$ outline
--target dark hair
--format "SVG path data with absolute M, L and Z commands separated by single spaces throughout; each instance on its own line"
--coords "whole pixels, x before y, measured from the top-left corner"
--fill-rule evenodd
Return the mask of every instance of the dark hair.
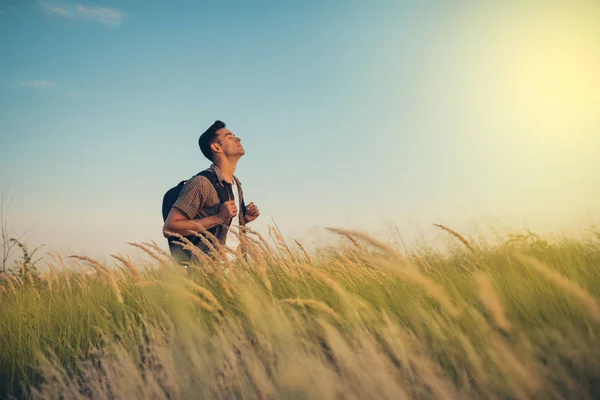
M 217 130 L 225 127 L 226 125 L 223 121 L 217 120 L 200 136 L 198 142 L 200 149 L 205 157 L 212 161 L 213 161 L 213 153 L 211 148 L 211 144 L 214 143 L 217 136 Z

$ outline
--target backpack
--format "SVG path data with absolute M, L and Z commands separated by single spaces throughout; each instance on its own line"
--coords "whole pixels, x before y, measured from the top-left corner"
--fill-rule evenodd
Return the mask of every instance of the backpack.
M 230 185 L 222 185 L 213 171 L 209 170 L 204 170 L 194 176 L 204 176 L 211 182 L 217 193 L 221 204 L 229 200 L 233 197 L 233 192 Z M 163 222 L 165 222 L 172 207 L 178 198 L 183 188 L 188 180 L 184 180 L 174 187 L 170 189 L 164 194 L 162 204 L 162 210 Z M 192 254 L 189 250 L 183 249 L 180 245 L 173 243 L 179 238 L 167 238 L 171 254 L 180 261 L 185 260 L 191 260 Z M 209 249 L 198 237 L 192 235 L 185 238 L 189 240 L 201 250 L 207 253 Z M 241 205 L 242 215 L 246 215 L 246 207 L 243 200 Z M 207 230 L 215 236 L 217 226 Z

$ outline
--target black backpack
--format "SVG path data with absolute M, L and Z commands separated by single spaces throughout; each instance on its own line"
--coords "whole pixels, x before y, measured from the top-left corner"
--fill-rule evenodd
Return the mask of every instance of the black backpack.
M 210 170 L 205 170 L 195 175 L 205 177 L 210 181 L 217 192 L 221 204 L 229 200 L 233 197 L 233 192 L 230 184 L 225 183 L 225 186 L 219 182 L 215 173 Z M 166 221 L 168 215 L 173 205 L 178 198 L 183 188 L 188 180 L 184 180 L 174 187 L 168 190 L 163 197 L 162 206 L 162 211 L 163 221 Z M 173 238 L 168 238 L 169 248 L 172 255 L 179 261 L 190 261 L 192 258 L 192 253 L 188 250 L 183 249 L 180 245 L 172 242 L 179 240 L 175 237 Z M 209 249 L 197 236 L 192 235 L 186 237 L 203 252 L 208 253 Z M 246 215 L 246 208 L 243 201 L 241 207 L 242 211 L 242 215 Z M 217 226 L 207 230 L 213 235 L 215 235 Z

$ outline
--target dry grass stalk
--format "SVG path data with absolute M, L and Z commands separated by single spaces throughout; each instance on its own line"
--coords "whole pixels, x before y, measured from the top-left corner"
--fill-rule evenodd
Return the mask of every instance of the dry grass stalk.
M 51 252 L 50 255 L 56 260 L 58 260 L 61 266 L 63 272 L 65 272 L 67 270 L 65 265 L 64 262 L 63 258 L 60 253 L 56 252 Z
M 52 293 L 53 285 L 54 281 L 59 282 L 59 277 L 53 264 L 48 264 L 49 268 L 48 282 L 49 290 Z M 66 273 L 66 268 L 62 256 L 57 252 L 50 252 L 50 256 L 59 262 L 61 266 L 62 271 L 65 275 L 65 279 L 70 291 L 71 289 L 70 281 Z
M 382 281 L 386 279 L 386 273 L 380 269 L 372 268 L 366 267 L 368 266 L 364 266 L 362 267 L 355 267 L 356 271 L 359 271 L 362 275 L 370 278 L 380 283 L 382 283 Z
M 48 283 L 55 282 L 60 285 L 61 277 L 64 281 L 69 291 L 72 292 L 72 287 L 71 282 L 73 271 L 67 270 L 61 257 L 58 258 L 61 264 L 62 273 L 58 273 L 53 264 L 49 264 L 50 273 L 49 276 Z
M 244 257 L 244 254 L 248 254 L 255 263 L 259 265 L 264 265 L 265 261 L 259 249 L 255 243 L 256 241 L 251 240 L 245 232 L 241 228 L 239 233 L 233 232 L 238 238 L 240 242 L 240 246 L 236 255 L 239 260 L 244 262 L 244 264 L 247 268 L 251 268 L 251 264 L 247 263 Z
M 113 291 L 119 303 L 123 303 L 123 298 L 117 281 L 115 276 L 110 269 L 94 259 L 86 256 L 78 256 L 74 255 L 69 257 L 80 260 L 88 262 L 97 272 L 102 274 L 106 279 L 109 286 Z
M 305 265 L 298 265 L 299 269 L 317 278 L 337 293 L 341 295 L 345 295 L 345 291 L 342 286 L 323 271 L 314 267 L 309 267 Z
M 151 281 L 147 280 L 145 281 L 141 281 L 134 284 L 139 287 L 154 286 L 161 286 L 166 288 L 178 294 L 186 297 L 197 303 L 200 307 L 206 311 L 210 312 L 214 312 L 214 307 L 202 300 L 201 298 L 186 290 L 181 290 L 181 288 L 175 285 L 170 284 L 165 282 L 154 280 Z
M 283 247 L 286 251 L 289 257 L 293 262 L 297 262 L 297 260 L 294 256 L 289 248 L 285 242 L 285 241 L 278 231 L 277 231 L 275 227 L 271 227 L 269 228 L 274 238 L 274 242 L 279 243 L 279 244 L 278 248 Z M 281 262 L 285 261 L 282 257 Z
M 71 279 L 71 273 L 67 272 L 63 272 L 62 276 L 63 276 L 65 282 L 70 292 L 72 292 Z M 58 277 L 57 280 L 58 282 Z
M 171 233 L 167 233 L 170 235 L 175 237 L 179 239 L 178 241 L 173 241 L 173 243 L 180 246 L 184 249 L 189 251 L 201 261 L 204 263 L 209 263 L 210 261 L 209 257 L 196 246 L 188 239 L 179 234 Z
M 216 250 L 220 245 L 219 240 L 210 232 L 202 226 L 198 224 L 199 232 L 200 233 L 204 234 L 207 239 L 210 240 Z M 193 233 L 198 234 L 198 231 Z
M 353 320 L 362 320 L 361 312 L 363 311 L 370 310 L 364 301 L 357 297 L 350 294 L 337 282 L 326 273 L 323 271 L 314 267 L 310 267 L 303 264 L 297 264 L 297 268 L 313 276 L 329 287 L 343 300 L 342 305 L 345 307 L 349 305 L 347 317 Z
M 12 293 L 16 293 L 17 291 L 15 284 L 13 283 L 13 279 L 11 276 L 5 275 L 6 282 L 8 283 L 8 287 L 9 286 Z
M 266 240 L 261 234 L 247 227 L 239 227 L 246 232 L 254 235 L 259 238 L 259 243 L 249 237 L 248 238 L 258 245 L 261 251 L 262 257 L 274 262 L 281 261 L 277 254 L 275 250 Z M 280 263 L 281 267 L 287 270 L 288 265 L 284 263 Z
M 211 233 L 201 225 L 197 224 L 199 232 L 189 231 L 190 235 L 198 237 L 205 246 L 207 246 L 209 253 L 218 254 L 224 261 L 229 266 L 230 266 L 228 262 L 227 257 L 224 251 L 217 238 Z M 210 263 L 210 257 L 199 257 L 199 259 L 206 259 Z M 194 252 L 195 256 L 198 253 L 204 253 L 200 251 L 198 252 Z M 181 235 L 175 235 L 181 238 Z
M 430 271 L 432 268 L 430 264 L 424 259 L 420 256 L 412 252 L 411 257 L 417 261 L 415 264 L 419 269 L 419 267 L 424 271 Z
M 366 263 L 362 260 L 360 258 L 357 254 L 350 249 L 349 249 L 349 256 L 342 254 L 339 255 L 341 260 L 345 261 L 344 267 L 351 269 L 353 273 L 360 274 L 373 275 L 371 274 L 377 270 Z M 352 258 L 348 257 L 351 256 Z
M 393 256 L 397 259 L 408 265 L 409 263 L 406 257 L 401 253 L 392 247 L 365 234 L 361 232 L 335 228 L 325 228 L 331 231 L 346 237 L 352 237 L 361 239 L 377 248 L 378 248 L 389 254 Z
M 267 252 L 269 251 L 262 242 L 258 240 L 253 238 L 246 234 L 240 236 L 242 237 L 245 242 L 247 242 L 253 246 L 258 250 L 263 252 Z
M 268 236 L 270 240 L 271 240 L 273 244 L 273 245 L 269 247 L 272 249 L 272 259 L 276 262 L 280 264 L 284 264 L 285 257 L 283 254 L 282 246 L 274 236 L 272 230 L 273 229 L 269 226 L 268 230 L 269 230 Z
M 259 273 L 261 279 L 265 285 L 270 294 L 272 294 L 272 287 L 271 282 L 267 274 L 267 265 L 264 258 L 261 253 L 254 244 L 250 243 L 248 239 L 246 234 L 238 235 L 242 244 L 248 252 L 255 263 L 256 269 Z M 247 267 L 251 268 L 250 263 Z
M 547 266 L 535 258 L 518 253 L 514 254 L 520 261 L 536 270 L 558 286 L 574 297 L 578 298 L 586 307 L 592 317 L 598 322 L 600 322 L 600 308 L 594 298 L 586 291 L 577 284 L 569 280 L 560 274 L 552 270 Z
M 247 249 L 249 254 L 256 265 L 266 265 L 266 261 L 264 255 L 263 257 L 264 252 L 263 252 L 256 246 L 250 243 L 249 242 Z
M 159 253 L 161 255 L 165 257 L 170 258 L 170 254 L 164 250 L 153 240 L 149 243 L 145 242 L 142 243 L 149 247 L 153 249 Z
M 48 264 L 49 270 L 48 277 L 47 275 L 48 289 L 51 294 L 53 290 L 53 285 L 56 273 L 55 269 L 53 265 L 54 264 Z M 70 285 L 69 288 L 70 290 Z
M 105 266 L 96 260 L 90 257 L 85 256 L 81 256 L 73 255 L 69 257 L 75 259 L 82 261 L 84 261 L 90 264 L 94 269 L 95 270 L 99 272 L 110 272 L 110 270 Z
M 211 313 L 214 312 L 214 308 L 209 304 L 203 301 L 202 299 L 195 295 L 187 291 L 183 291 L 183 295 L 189 298 L 196 303 L 203 309 L 206 311 Z
M 258 237 L 260 241 L 264 247 L 265 251 L 269 252 L 270 253 L 274 253 L 274 250 L 269 244 L 263 236 L 259 233 L 251 229 L 246 227 L 245 229 L 247 232 L 252 234 Z
M 354 270 L 356 274 L 361 274 L 365 276 L 369 277 L 381 283 L 386 276 L 385 272 L 379 268 L 375 268 L 368 263 L 361 259 L 357 253 L 353 249 L 347 248 L 348 252 L 352 259 L 348 257 L 347 259 L 349 263 L 348 265 Z
M 230 269 L 231 267 L 231 263 L 229 258 L 226 253 L 225 249 L 222 245 L 219 249 L 219 255 L 224 264 L 224 265 L 226 269 Z
M 268 250 L 259 242 L 255 241 L 248 251 L 255 265 L 266 265 L 270 262 L 273 262 L 274 258 L 273 254 L 270 254 Z M 288 266 L 281 263 L 281 269 L 287 270 Z
M 311 266 L 314 266 L 314 263 L 312 259 L 308 253 L 305 248 L 298 240 L 294 240 L 296 244 L 297 244 L 304 254 L 307 259 L 307 260 Z
M 16 281 L 14 282 L 18 282 L 19 286 L 22 287 L 24 286 L 24 282 L 23 281 L 20 277 L 16 276 L 12 278 Z
M 353 267 L 355 263 L 351 260 L 344 254 L 342 253 L 340 253 L 338 254 L 339 260 L 332 260 L 332 262 L 337 261 L 339 261 L 341 266 L 348 266 L 346 267 L 351 268 Z M 342 261 L 346 263 L 344 265 L 342 262 Z
M 339 265 L 339 269 L 346 278 L 350 282 L 358 280 L 365 280 L 366 278 L 370 278 L 378 281 L 379 277 L 375 274 L 373 269 L 366 267 L 364 264 L 360 265 L 355 262 L 342 253 L 338 254 L 339 259 L 335 260 L 335 259 L 327 264 Z
M 474 371 L 473 378 L 485 385 L 489 384 L 489 378 L 486 372 L 485 366 L 482 360 L 480 352 L 473 346 L 472 342 L 464 333 L 457 329 L 454 334 L 455 334 L 466 356 L 466 363 L 470 363 L 475 368 L 471 369 Z M 487 327 L 487 321 L 483 320 L 482 323 Z
M 505 315 L 504 308 L 500 299 L 493 287 L 492 283 L 488 276 L 480 272 L 478 272 L 473 276 L 478 288 L 480 297 L 485 306 L 492 316 L 497 326 L 506 332 L 511 332 L 512 327 Z
M 127 242 L 128 244 L 132 246 L 140 249 L 149 255 L 160 263 L 165 264 L 169 261 L 165 258 L 160 256 L 154 252 L 149 248 L 146 245 L 133 242 Z
M 226 294 L 229 298 L 233 299 L 233 292 L 230 285 L 229 285 L 225 279 L 221 274 L 217 274 L 216 277 L 218 282 L 224 290 Z
M 343 321 L 341 315 L 335 311 L 325 304 L 319 301 L 311 299 L 298 299 L 300 298 L 293 299 L 284 299 L 278 300 L 281 302 L 298 306 L 304 307 L 308 307 L 313 309 L 318 310 L 326 314 L 339 321 Z
M 34 287 L 35 284 L 34 283 L 33 277 L 30 271 L 29 273 L 28 271 L 27 276 L 27 277 L 29 284 L 32 286 L 30 287 Z
M 532 360 L 536 358 L 531 354 L 527 354 L 526 349 L 522 348 L 515 350 L 504 340 L 496 335 L 492 336 L 492 346 L 490 346 L 490 351 L 495 361 L 501 368 L 514 392 L 515 398 L 526 400 L 537 397 L 536 392 L 540 390 L 542 385 L 539 378 L 538 373 Z
M 31 287 L 31 288 L 38 299 L 39 300 L 41 300 L 41 297 L 38 291 L 33 287 Z
M 439 228 L 448 232 L 460 240 L 472 253 L 472 254 L 476 254 L 476 250 L 475 249 L 470 242 L 470 241 L 463 236 L 457 232 L 443 225 L 439 224 L 432 224 L 435 226 Z
M 352 249 L 348 248 L 347 250 L 350 255 L 351 255 L 353 259 L 353 263 L 357 268 L 362 267 L 367 267 L 358 256 L 358 254 Z
M 194 233 L 194 235 L 200 239 L 209 249 L 213 254 L 218 254 L 220 258 L 228 269 L 231 265 L 224 248 L 219 242 L 214 235 L 209 232 L 205 228 L 200 226 L 201 233 Z
M 328 267 L 328 271 L 331 271 L 335 273 L 336 279 L 338 279 L 347 283 L 352 282 L 354 278 L 348 273 L 348 269 L 344 267 L 340 260 L 336 260 L 329 263 Z
M 196 283 L 188 279 L 185 279 L 184 282 L 185 285 L 195 290 L 201 294 L 203 296 L 219 310 L 222 310 L 222 308 L 216 297 L 213 295 L 211 291 Z
M 347 238 L 353 245 L 361 251 L 364 251 L 363 247 L 360 244 L 354 237 L 348 234 L 340 233 L 342 232 L 336 232 L 343 236 Z
M 137 280 L 141 279 L 141 274 L 138 269 L 134 266 L 129 257 L 127 259 L 119 253 L 119 255 L 110 255 L 114 258 L 120 261 L 129 271 L 133 277 Z
M 267 269 L 265 265 L 262 265 L 257 268 L 262 280 L 270 294 L 272 294 L 272 286 L 267 274 Z
M 377 257 L 370 257 L 377 261 L 377 265 L 381 265 L 391 272 L 408 281 L 420 285 L 428 295 L 435 299 L 448 311 L 451 316 L 456 317 L 462 314 L 460 310 L 454 305 L 441 286 L 439 285 L 430 278 L 422 274 L 415 269 L 402 268 L 398 268 L 392 265 L 389 260 Z
M 240 262 L 243 266 L 247 268 L 250 266 L 246 261 L 244 257 L 244 254 L 242 250 L 242 246 L 240 245 L 237 247 L 236 248 L 234 252 L 232 249 L 232 253 L 234 254 L 236 260 L 240 261 Z

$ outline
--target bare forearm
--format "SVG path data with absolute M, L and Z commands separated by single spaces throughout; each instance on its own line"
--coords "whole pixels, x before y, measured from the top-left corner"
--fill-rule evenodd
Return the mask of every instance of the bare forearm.
M 223 221 L 216 215 L 207 217 L 193 220 L 183 220 L 167 221 L 163 229 L 164 236 L 168 236 L 167 232 L 168 233 L 172 233 L 179 234 L 185 236 L 189 235 L 191 230 L 192 231 L 197 233 L 202 231 L 201 227 L 207 230 L 212 228 L 223 223 Z

